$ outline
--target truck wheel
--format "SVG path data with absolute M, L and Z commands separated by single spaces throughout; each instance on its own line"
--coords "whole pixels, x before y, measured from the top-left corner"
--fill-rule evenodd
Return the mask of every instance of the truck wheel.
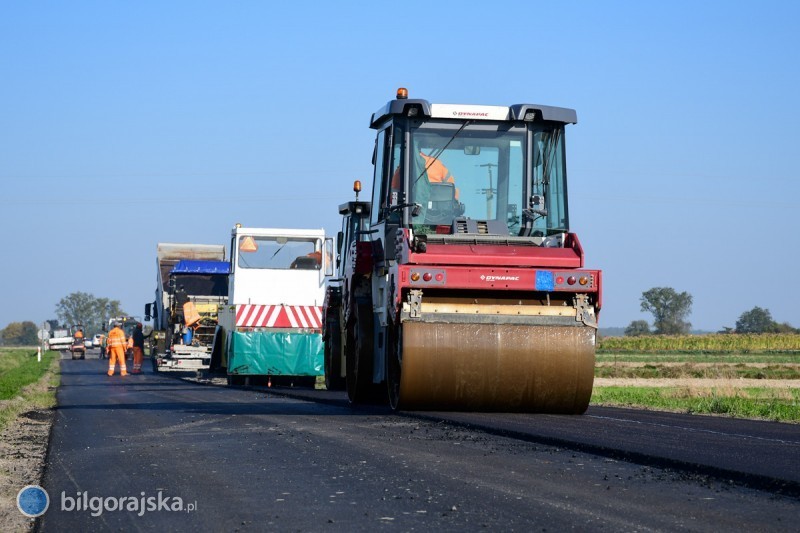
M 338 322 L 333 324 L 328 324 L 328 334 L 324 342 L 325 381 L 326 390 L 344 390 L 346 387 L 345 379 L 341 378 L 341 334 Z
M 351 404 L 370 403 L 386 403 L 386 388 L 372 382 L 374 364 L 373 359 L 373 318 L 371 302 L 366 304 L 357 304 L 351 314 L 352 322 L 347 329 L 346 381 L 348 397 Z

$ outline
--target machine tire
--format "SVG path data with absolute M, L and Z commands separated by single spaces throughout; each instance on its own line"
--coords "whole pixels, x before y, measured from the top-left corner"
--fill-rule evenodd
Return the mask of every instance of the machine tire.
M 400 383 L 402 363 L 402 325 L 399 323 L 390 326 L 388 332 L 388 343 L 386 353 L 386 376 L 387 390 L 390 407 L 396 411 L 400 405 Z
M 354 305 L 346 332 L 347 336 L 346 379 L 348 398 L 351 404 L 385 402 L 385 389 L 372 383 L 373 367 L 373 318 L 372 307 L 370 303 Z
M 326 338 L 324 342 L 325 384 L 327 390 L 344 390 L 346 387 L 346 379 L 341 377 L 341 335 L 339 323 L 328 324 L 328 330 Z
M 221 327 L 218 326 L 215 332 L 214 341 L 212 347 L 212 351 L 209 363 L 209 371 L 213 373 L 216 372 L 220 372 L 225 369 L 222 366 L 222 354 L 225 335 Z

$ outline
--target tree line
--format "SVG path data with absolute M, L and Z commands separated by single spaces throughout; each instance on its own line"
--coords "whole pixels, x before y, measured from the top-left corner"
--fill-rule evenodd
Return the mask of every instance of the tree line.
M 104 323 L 111 317 L 127 315 L 122 309 L 119 301 L 101 297 L 96 297 L 91 294 L 83 292 L 74 292 L 60 299 L 55 308 L 56 319 L 47 320 L 51 330 L 61 328 L 67 328 L 77 325 L 82 325 L 86 335 L 90 337 L 102 331 Z M 37 333 L 41 326 L 31 321 L 11 322 L 4 329 L 0 330 L 0 342 L 7 346 L 29 346 L 39 344 Z
M 690 314 L 693 298 L 688 292 L 678 292 L 669 287 L 654 287 L 642 293 L 640 301 L 641 311 L 651 313 L 653 317 L 653 328 L 646 320 L 634 320 L 625 329 L 625 336 L 635 336 L 656 334 L 661 335 L 673 335 L 688 334 L 691 329 L 691 323 L 686 320 Z M 778 323 L 774 321 L 769 310 L 757 306 L 752 309 L 741 314 L 734 327 L 724 327 L 720 333 L 740 334 L 757 333 L 800 333 L 800 329 L 793 328 L 789 323 Z

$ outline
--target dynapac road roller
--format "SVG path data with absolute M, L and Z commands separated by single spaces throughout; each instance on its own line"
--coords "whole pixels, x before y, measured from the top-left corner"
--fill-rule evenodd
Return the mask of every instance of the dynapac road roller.
M 597 319 L 601 304 L 601 272 L 584 267 L 584 253 L 577 236 L 569 230 L 564 135 L 565 126 L 577 122 L 575 110 L 531 104 L 496 106 L 438 104 L 408 97 L 406 89 L 399 89 L 396 97 L 372 115 L 371 127 L 378 132 L 373 156 L 374 176 L 371 202 L 343 204 L 344 225 L 338 241 L 340 263 L 338 292 L 326 308 L 326 341 L 336 344 L 325 349 L 331 382 L 344 383 L 351 403 L 387 398 L 393 409 L 509 411 L 583 414 L 589 404 L 593 383 Z

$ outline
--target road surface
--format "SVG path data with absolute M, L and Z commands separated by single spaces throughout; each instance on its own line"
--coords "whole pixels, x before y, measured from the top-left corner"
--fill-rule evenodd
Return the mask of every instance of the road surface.
M 51 499 L 50 508 L 36 525 L 40 531 L 89 530 L 359 531 L 464 530 L 526 531 L 539 530 L 796 530 L 800 504 L 792 478 L 797 476 L 800 427 L 781 424 L 740 426 L 753 434 L 737 437 L 726 419 L 710 419 L 707 432 L 692 418 L 645 412 L 640 424 L 627 410 L 592 410 L 584 417 L 448 414 L 396 415 L 381 407 L 349 408 L 339 395 L 309 390 L 320 402 L 268 392 L 199 385 L 164 375 L 105 376 L 105 360 L 62 361 L 62 378 L 44 482 Z M 789 465 L 789 474 L 773 477 L 771 468 L 748 466 L 737 476 L 726 476 L 745 455 L 764 458 L 759 463 Z

